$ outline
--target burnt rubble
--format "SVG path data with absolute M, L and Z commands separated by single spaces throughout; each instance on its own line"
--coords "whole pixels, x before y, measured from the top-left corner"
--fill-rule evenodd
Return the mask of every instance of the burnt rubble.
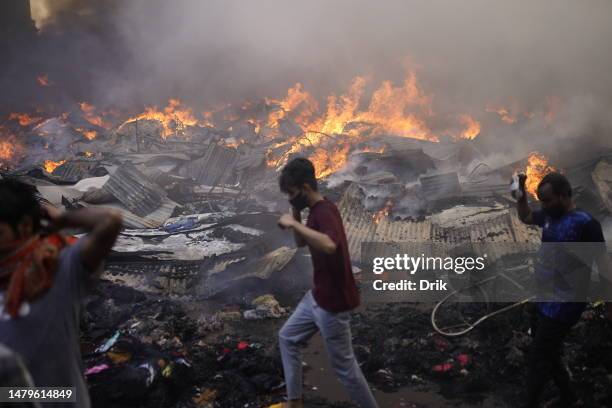
M 59 207 L 109 206 L 121 210 L 126 223 L 100 282 L 87 300 L 82 337 L 86 375 L 94 407 L 261 407 L 281 401 L 285 389 L 275 336 L 283 321 L 311 284 L 311 263 L 306 251 L 294 249 L 292 237 L 277 228 L 278 215 L 289 208 L 278 193 L 277 169 L 292 156 L 313 154 L 314 146 L 303 145 L 296 154 L 286 142 L 304 137 L 301 128 L 289 117 L 268 137 L 248 122 L 232 122 L 231 131 L 174 123 L 169 136 L 163 123 L 149 119 L 130 120 L 111 130 L 68 119 L 49 119 L 28 130 L 28 157 L 7 167 L 2 176 L 17 177 L 37 187 L 42 199 Z M 528 154 L 506 163 L 491 162 L 479 151 L 478 140 L 432 142 L 387 135 L 359 140 L 346 151 L 346 163 L 321 183 L 322 192 L 337 203 L 342 215 L 355 268 L 364 268 L 363 242 L 444 243 L 452 247 L 481 242 L 513 243 L 507 251 L 493 254 L 494 260 L 527 252 L 540 240 L 538 231 L 519 222 L 507 185 L 513 172 L 526 168 Z M 421 391 L 440 394 L 455 406 L 469 406 L 487 399 L 504 406 L 522 392 L 523 356 L 528 340 L 524 307 L 499 316 L 461 338 L 447 339 L 432 331 L 428 305 L 379 304 L 362 306 L 353 317 L 354 341 L 360 363 L 369 381 L 381 392 Z M 570 339 L 568 363 L 591 407 L 610 405 L 611 359 L 612 344 L 599 307 L 592 307 Z M 596 148 L 579 155 L 550 151 L 550 162 L 564 171 L 575 187 L 578 204 L 593 213 L 610 232 L 612 204 L 612 151 Z M 306 407 L 351 406 L 309 389 Z M 462 313 L 486 314 L 486 306 L 465 304 L 445 316 L 460 319 Z M 345 143 L 348 138 L 338 135 L 325 142 L 327 147 Z M 85 138 L 77 127 L 97 132 L 95 139 Z M 508 385 L 503 391 L 494 387 L 495 380 Z M 45 161 L 62 161 L 53 168 L 45 167 Z

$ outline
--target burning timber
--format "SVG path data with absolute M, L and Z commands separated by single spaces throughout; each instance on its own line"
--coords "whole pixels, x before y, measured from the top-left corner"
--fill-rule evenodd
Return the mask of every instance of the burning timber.
M 310 259 L 305 251 L 295 249 L 290 237 L 277 228 L 277 218 L 288 206 L 278 198 L 278 169 L 294 156 L 308 156 L 322 168 L 321 190 L 340 208 L 357 279 L 365 283 L 366 242 L 400 243 L 418 248 L 424 243 L 442 244 L 457 250 L 485 242 L 508 244 L 489 254 L 490 261 L 528 270 L 522 259 L 539 241 L 538 231 L 519 222 L 507 183 L 515 171 L 526 171 L 535 182 L 552 167 L 562 170 L 575 186 L 577 203 L 601 219 L 608 236 L 612 230 L 612 151 L 596 147 L 577 154 L 544 148 L 504 162 L 492 161 L 482 151 L 478 136 L 440 141 L 375 131 L 378 119 L 364 114 L 336 133 L 330 121 L 316 132 L 305 130 L 300 116 L 278 108 L 265 125 L 246 116 L 233 120 L 230 127 L 217 127 L 194 120 L 175 100 L 163 112 L 151 109 L 114 127 L 91 106 L 82 105 L 73 114 L 30 122 L 21 116 L 20 138 L 5 139 L 0 147 L 4 177 L 17 177 L 35 186 L 44 200 L 63 209 L 105 205 L 122 211 L 126 225 L 105 268 L 102 283 L 87 300 L 83 338 L 87 375 L 94 406 L 257 407 L 280 401 L 283 388 L 281 366 L 275 339 L 283 318 L 311 285 Z M 467 406 L 484 398 L 503 407 L 522 384 L 512 382 L 504 392 L 493 389 L 495 376 L 519 371 L 527 342 L 522 311 L 514 310 L 461 338 L 446 339 L 433 332 L 428 311 L 413 304 L 366 304 L 355 314 L 356 352 L 368 380 L 376 387 L 377 398 L 390 406 L 406 395 L 420 394 L 430 406 Z M 596 306 L 579 328 L 582 337 L 595 339 L 583 349 L 571 338 L 569 363 L 589 399 L 605 405 L 609 378 L 585 377 L 583 367 L 603 371 L 611 362 L 592 358 L 611 344 Z M 350 406 L 341 396 L 317 392 L 327 377 L 319 373 L 321 361 L 312 349 L 307 349 L 307 407 Z M 447 310 L 443 318 L 459 320 L 489 312 L 489 304 Z

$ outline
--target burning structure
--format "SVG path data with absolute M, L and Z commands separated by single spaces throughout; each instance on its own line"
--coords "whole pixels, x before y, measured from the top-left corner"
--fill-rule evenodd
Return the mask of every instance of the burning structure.
M 163 44 L 186 39 L 172 26 L 173 39 L 141 38 L 128 29 L 142 26 L 143 4 L 123 8 L 113 1 L 105 12 L 90 1 L 54 2 L 37 0 L 31 6 L 39 15 L 37 35 L 26 0 L 0 4 L 0 16 L 11 21 L 0 34 L 2 47 L 17 57 L 2 76 L 7 90 L 0 109 L 0 166 L 2 177 L 17 177 L 35 186 L 44 200 L 58 207 L 111 206 L 123 212 L 126 227 L 104 272 L 103 283 L 88 303 L 83 344 L 94 406 L 258 406 L 278 400 L 282 375 L 271 337 L 281 318 L 309 285 L 308 258 L 276 227 L 276 218 L 289 208 L 278 194 L 277 171 L 293 157 L 306 156 L 314 163 L 323 192 L 340 206 L 355 267 L 364 268 L 363 242 L 442 243 L 455 247 L 484 242 L 514 243 L 513 252 L 495 254 L 496 259 L 522 253 L 539 240 L 537 230 L 519 223 L 507 183 L 515 171 L 527 173 L 530 200 L 536 201 L 536 186 L 547 172 L 556 169 L 566 174 L 575 188 L 577 202 L 601 220 L 608 234 L 612 229 L 612 155 L 609 125 L 593 107 L 612 93 L 607 83 L 581 104 L 564 88 L 559 96 L 553 93 L 485 96 L 453 104 L 459 93 L 443 93 L 445 71 L 427 75 L 427 69 L 414 63 L 398 63 L 400 73 L 382 79 L 365 68 L 322 90 L 316 78 L 295 78 L 267 94 L 249 85 L 240 93 L 226 82 L 227 96 L 214 83 L 224 78 L 218 61 L 202 63 L 215 74 L 197 78 L 197 88 L 211 86 L 204 99 L 197 99 L 192 70 L 182 67 L 198 60 Z M 498 327 L 507 343 L 497 349 L 489 335 L 481 333 L 454 343 L 434 334 L 422 311 L 406 306 L 399 321 L 392 321 L 392 311 L 364 311 L 358 315 L 359 353 L 368 377 L 381 392 L 416 387 L 425 395 L 454 383 L 459 388 L 444 395 L 467 406 L 486 395 L 497 403 L 507 396 L 490 390 L 484 377 L 497 370 L 492 364 L 510 360 L 508 375 L 516 374 L 524 347 L 524 328 Z M 135 71 L 77 69 L 68 65 L 73 49 L 62 53 L 63 61 L 54 60 L 44 48 L 66 43 L 110 59 L 138 59 Z M 151 92 L 143 66 L 159 62 L 168 71 L 168 59 L 153 51 L 156 41 L 164 53 L 187 58 L 172 68 L 189 78 L 171 87 L 176 78 L 152 71 L 153 80 L 166 84 Z M 121 20 L 126 37 L 115 50 L 100 44 L 113 36 L 90 24 L 91 15 Z M 9 40 L 19 31 L 27 51 L 37 51 L 54 62 L 41 61 L 40 68 L 17 73 L 16 64 L 29 61 Z M 574 342 L 571 365 L 599 370 L 610 369 L 609 361 L 593 362 L 594 345 L 583 353 Z M 579 374 L 595 405 L 611 401 L 601 383 Z M 74 43 L 65 21 L 80 21 L 91 42 Z M 423 352 L 422 360 L 392 359 L 390 353 L 407 349 Z M 157 22 L 161 27 L 177 15 L 161 4 Z M 379 327 L 386 339 L 367 334 L 367 329 L 390 319 L 390 328 Z M 466 353 L 477 359 L 498 352 L 490 364 L 464 360 Z M 597 335 L 600 321 L 579 330 Z M 449 402 L 430 397 L 424 402 L 438 407 Z M 211 60 L 217 45 L 205 43 Z M 140 46 L 126 57 L 124 45 Z M 334 403 L 318 401 L 313 391 L 313 407 Z M 518 315 L 509 315 L 504 323 L 515 324 Z M 121 386 L 123 381 L 134 381 L 131 390 Z M 218 17 L 216 6 L 208 5 L 210 14 Z M 455 359 L 448 371 L 443 360 Z M 230 66 L 224 53 L 218 60 Z M 377 352 L 390 360 L 378 361 Z M 191 18 L 179 15 L 187 26 Z M 606 68 L 609 61 L 595 61 Z

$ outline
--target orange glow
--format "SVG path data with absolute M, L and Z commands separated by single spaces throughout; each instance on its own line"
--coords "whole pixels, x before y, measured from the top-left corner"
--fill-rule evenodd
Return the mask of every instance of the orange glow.
M 315 149 L 309 158 L 314 162 L 318 177 L 324 177 L 342 168 L 345 164 L 352 147 L 367 138 L 383 134 L 389 134 L 436 142 L 439 138 L 430 131 L 426 121 L 432 114 L 431 104 L 433 97 L 424 93 L 418 86 L 416 73 L 409 72 L 401 85 L 397 86 L 386 80 L 373 92 L 366 109 L 360 109 L 368 79 L 359 75 L 353 79 L 346 93 L 338 96 L 334 94 L 328 95 L 325 113 L 319 113 L 315 99 L 298 84 L 289 90 L 285 99 L 279 103 L 282 109 L 271 113 L 268 118 L 268 126 L 274 128 L 283 117 L 292 117 L 304 132 L 304 136 L 293 140 L 287 154 L 298 153 L 311 148 Z M 350 144 L 345 139 L 340 145 L 331 139 L 335 134 L 353 139 Z M 269 156 L 268 165 L 280 165 L 282 161 L 270 160 Z M 474 121 L 478 126 L 478 130 L 472 137 L 479 133 L 479 124 Z
M 485 110 L 486 112 L 490 112 L 498 114 L 500 118 L 503 122 L 508 124 L 512 124 L 516 123 L 517 120 L 515 115 L 511 114 L 509 110 L 507 108 L 503 107 L 488 107 Z
M 44 87 L 48 87 L 51 86 L 51 83 L 49 79 L 47 74 L 42 74 L 44 75 L 39 75 L 37 78 L 37 82 L 40 86 Z
M 459 115 L 459 120 L 461 124 L 463 124 L 466 128 L 461 132 L 460 137 L 466 139 L 472 140 L 480 134 L 481 126 L 479 122 L 467 114 Z
M 294 87 L 288 89 L 286 97 L 282 100 L 267 100 L 267 104 L 278 104 L 281 109 L 273 111 L 268 115 L 267 126 L 274 129 L 278 128 L 280 120 L 286 117 L 292 111 L 295 115 L 294 119 L 297 124 L 303 127 L 308 125 L 309 121 L 318 112 L 318 105 L 316 101 L 309 92 L 304 91 L 301 83 L 296 83 Z
M 84 152 L 85 157 L 90 158 L 94 156 L 94 153 L 89 151 L 85 151 L 87 152 Z
M 97 126 L 107 129 L 111 129 L 111 124 L 105 121 L 101 115 L 96 114 L 96 110 L 95 106 L 86 102 L 79 103 L 80 108 L 83 113 L 83 117 L 91 124 Z
M 0 165 L 7 165 L 19 158 L 24 152 L 24 147 L 17 141 L 15 136 L 6 132 L 8 131 L 2 126 L 0 126 Z
M 173 135 L 184 134 L 186 126 L 195 126 L 199 124 L 198 120 L 194 116 L 193 112 L 190 108 L 182 107 L 182 102 L 177 99 L 170 99 L 167 106 L 161 112 L 155 107 L 146 107 L 144 112 L 125 121 L 124 124 L 131 123 L 140 120 L 155 120 L 161 123 L 163 127 L 162 136 L 164 139 Z M 208 123 L 203 124 L 207 125 Z
M 374 214 L 373 214 L 372 218 L 375 224 L 379 224 L 382 219 L 387 217 L 389 215 L 390 211 L 394 205 L 392 200 L 388 200 L 385 204 L 383 208 L 378 211 Z
M 383 146 L 377 148 L 367 146 L 359 150 L 359 151 L 363 153 L 369 152 L 373 153 L 377 153 L 381 154 L 385 152 L 385 147 Z
M 351 146 L 348 144 L 341 144 L 327 148 L 317 148 L 309 158 L 312 162 L 315 168 L 316 178 L 324 178 L 341 169 L 345 166 Z
M 15 151 L 14 145 L 8 141 L 0 141 L 0 160 L 4 161 L 8 161 L 12 159 Z
M 529 154 L 527 166 L 525 172 L 527 178 L 525 188 L 533 197 L 537 197 L 537 188 L 540 182 L 547 173 L 556 171 L 556 168 L 549 165 L 546 156 L 534 151 Z
M 241 139 L 237 140 L 231 140 L 227 141 L 227 139 L 224 143 L 224 145 L 229 148 L 233 148 L 235 149 L 239 147 L 241 145 L 245 143 L 245 141 Z
M 96 138 L 97 136 L 97 132 L 94 130 L 90 130 L 82 128 L 76 128 L 75 130 L 82 134 L 85 137 L 89 140 L 92 140 Z
M 10 113 L 9 116 L 9 120 L 17 120 L 20 125 L 23 126 L 28 126 L 36 123 L 43 119 L 39 117 L 33 117 L 26 113 Z
M 57 161 L 46 160 L 43 165 L 44 168 L 47 173 L 53 173 L 54 170 L 61 165 L 65 163 L 65 160 Z

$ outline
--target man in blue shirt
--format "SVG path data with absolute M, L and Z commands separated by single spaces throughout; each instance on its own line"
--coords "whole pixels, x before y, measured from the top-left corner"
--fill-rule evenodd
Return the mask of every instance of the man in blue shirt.
M 538 198 L 542 206 L 541 210 L 533 211 L 529 208 L 525 191 L 525 175 L 520 176 L 522 196 L 517 203 L 518 214 L 523 223 L 542 226 L 542 244 L 537 255 L 535 265 L 535 276 L 537 292 L 534 321 L 531 329 L 532 343 L 528 358 L 527 407 L 535 407 L 546 384 L 551 378 L 560 390 L 560 401 L 562 406 L 573 406 L 578 400 L 572 390 L 569 374 L 562 361 L 563 343 L 572 326 L 579 320 L 587 302 L 592 264 L 596 262 L 602 281 L 602 285 L 609 289 L 610 264 L 600 223 L 587 212 L 577 209 L 573 200 L 571 186 L 566 177 L 559 173 L 549 173 L 540 182 L 537 191 Z M 612 308 L 607 303 L 608 317 L 612 316 Z

